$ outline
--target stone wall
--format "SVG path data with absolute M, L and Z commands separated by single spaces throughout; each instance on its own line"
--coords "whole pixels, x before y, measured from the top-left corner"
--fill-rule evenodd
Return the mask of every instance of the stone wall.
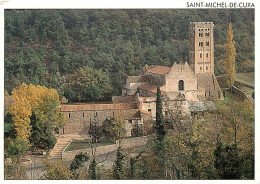
M 232 85 L 230 89 L 232 93 L 237 95 L 243 99 L 243 100 L 247 99 L 247 100 L 251 101 L 247 96 L 245 92 L 238 88 L 233 85 Z
M 148 137 L 144 136 L 145 137 L 138 137 L 130 138 L 122 140 L 121 145 L 124 150 L 132 149 L 133 148 L 146 145 L 148 141 Z M 64 150 L 62 153 L 62 160 L 65 161 L 70 161 L 74 159 L 75 155 L 81 152 L 85 152 L 89 154 L 91 157 L 92 153 L 92 149 L 91 148 L 88 148 L 84 149 L 72 151 L 65 152 Z M 118 140 L 116 144 L 114 144 L 105 146 L 101 146 L 97 147 L 96 151 L 96 155 L 104 154 L 112 152 L 117 150 L 119 143 L 118 145 Z
M 61 113 L 66 114 L 67 118 L 66 124 L 65 124 L 63 133 L 68 134 L 86 134 L 91 122 L 98 122 L 102 126 L 102 122 L 106 119 L 110 119 L 117 116 L 123 118 L 124 120 L 135 119 L 139 117 L 139 113 L 138 109 L 126 109 L 124 110 L 99 110 L 83 111 L 63 112 Z
M 196 76 L 190 67 L 187 62 L 185 64 L 179 63 L 181 64 L 174 63 L 166 76 L 166 92 L 178 92 L 183 94 L 187 100 L 194 101 L 198 100 L 197 99 L 197 93 L 196 95 L 197 87 L 197 80 Z M 181 79 L 184 83 L 184 90 L 179 90 L 179 81 L 181 81 Z

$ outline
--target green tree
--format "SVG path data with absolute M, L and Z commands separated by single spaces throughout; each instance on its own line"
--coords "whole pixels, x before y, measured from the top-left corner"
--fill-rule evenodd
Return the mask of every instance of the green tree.
M 112 137 L 115 144 L 116 140 L 119 140 L 119 145 L 121 141 L 125 136 L 126 131 L 124 126 L 124 122 L 121 117 L 116 117 L 111 119 L 111 123 L 108 127 L 108 130 L 107 130 L 109 133 L 111 138 Z
M 35 148 L 36 147 L 44 149 L 52 149 L 56 143 L 57 141 L 55 136 L 52 131 L 53 129 L 52 125 L 48 123 L 44 123 L 38 119 L 34 113 L 33 112 L 31 118 L 30 116 L 31 121 L 30 125 L 32 126 L 31 133 L 31 135 L 29 139 Z
M 218 140 L 215 152 L 214 151 L 215 160 L 214 164 L 216 169 L 217 169 L 218 176 L 222 179 L 241 179 L 240 164 L 239 156 L 238 155 L 237 151 L 237 147 L 235 144 L 226 146 L 223 146 L 220 140 Z
M 101 96 L 101 92 L 98 86 L 97 86 L 93 84 L 93 85 L 90 86 L 84 90 L 84 96 L 83 98 L 88 101 L 96 101 L 100 100 Z
M 226 82 L 228 87 L 229 87 L 234 84 L 235 78 L 235 59 L 236 51 L 233 38 L 234 37 L 233 34 L 232 24 L 230 23 L 229 22 L 229 27 L 227 31 L 227 36 L 226 43 L 225 48 L 226 46 L 226 55 L 225 66 Z
M 50 180 L 67 180 L 72 178 L 72 174 L 71 172 L 64 162 L 60 160 L 55 161 L 51 161 L 47 159 L 45 160 L 44 161 L 44 166 L 43 171 L 45 171 L 44 178 Z
M 27 147 L 27 143 L 23 138 L 19 137 L 16 137 L 18 138 L 12 140 L 9 145 L 8 148 L 8 150 L 7 151 L 9 156 L 12 157 L 19 157 L 25 152 Z
M 66 89 L 64 93 L 64 95 L 68 100 L 69 102 L 73 102 L 74 101 L 76 96 L 74 91 L 71 89 Z
M 96 157 L 94 157 L 89 167 L 90 179 L 94 180 L 98 179 L 97 170 L 97 164 L 95 158 Z
M 89 155 L 88 157 L 87 153 L 82 153 L 82 152 L 78 154 L 77 154 L 71 163 L 69 168 L 72 173 L 73 177 L 73 179 L 79 179 L 79 174 L 80 174 L 78 170 L 79 168 L 83 167 L 83 165 L 85 162 L 89 160 Z
M 116 159 L 113 170 L 113 179 L 117 179 L 118 180 L 123 179 L 124 175 L 124 171 L 123 160 L 125 156 L 124 157 L 123 151 L 121 146 L 119 146 L 117 150 Z
M 166 134 L 165 125 L 163 118 L 162 110 L 162 106 L 161 95 L 160 87 L 158 85 L 157 90 L 156 107 L 156 122 L 155 129 L 157 137 L 157 139 L 160 143 L 163 140 Z

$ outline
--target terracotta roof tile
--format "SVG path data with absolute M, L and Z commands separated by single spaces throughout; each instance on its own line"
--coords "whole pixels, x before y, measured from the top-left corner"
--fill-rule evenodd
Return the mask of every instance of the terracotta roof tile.
M 146 83 L 140 86 L 139 87 L 139 88 L 153 93 L 157 93 L 157 86 L 150 83 Z M 166 92 L 162 90 L 161 89 L 161 94 L 165 94 Z M 160 87 L 162 87 L 161 85 Z
M 150 68 L 149 68 L 146 70 L 150 73 L 153 73 L 163 75 L 165 75 L 169 72 L 170 68 L 171 67 L 161 66 L 155 66 Z
M 112 99 L 113 103 L 135 103 L 135 95 L 131 95 L 133 96 L 123 96 L 125 97 L 121 96 L 114 96 Z
M 136 103 L 118 103 L 116 104 L 93 104 L 75 105 L 61 105 L 61 112 L 76 111 L 86 111 L 97 110 L 95 111 L 102 110 L 117 110 L 132 109 L 136 109 L 138 108 Z

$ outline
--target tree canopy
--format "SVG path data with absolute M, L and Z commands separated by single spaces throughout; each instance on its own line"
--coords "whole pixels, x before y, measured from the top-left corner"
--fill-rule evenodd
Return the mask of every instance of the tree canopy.
M 103 100 L 112 95 L 120 95 L 124 79 L 128 75 L 136 75 L 145 64 L 152 65 L 158 64 L 168 66 L 180 61 L 189 61 L 189 24 L 193 21 L 214 21 L 215 57 L 215 74 L 224 74 L 225 47 L 226 31 L 230 21 L 233 28 L 235 45 L 237 53 L 236 58 L 237 66 L 235 71 L 253 71 L 254 55 L 254 10 L 250 9 L 194 9 L 190 10 L 170 9 L 146 9 L 116 10 L 110 9 L 102 10 L 19 10 L 5 10 L 5 88 L 9 93 L 17 86 L 24 82 L 28 84 L 41 85 L 57 89 L 60 95 L 69 87 L 75 84 L 63 79 L 76 73 L 80 76 L 88 75 L 98 72 L 98 76 L 93 77 L 96 87 L 87 92 L 99 91 L 101 95 L 93 98 Z M 92 72 L 83 68 L 86 66 L 91 68 Z M 62 87 L 61 82 L 67 85 Z M 89 74 L 83 74 L 87 70 Z M 84 92 L 81 97 L 84 98 Z

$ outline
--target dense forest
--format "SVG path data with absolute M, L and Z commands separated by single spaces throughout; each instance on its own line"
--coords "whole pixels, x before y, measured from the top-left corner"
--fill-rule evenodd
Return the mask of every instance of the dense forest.
M 224 73 L 223 64 L 225 57 L 226 30 L 231 21 L 233 27 L 236 52 L 236 72 L 254 72 L 254 9 L 202 9 L 187 10 L 175 9 L 137 9 L 139 10 L 129 9 L 127 10 L 5 10 L 5 89 L 10 93 L 12 89 L 23 82 L 54 88 L 58 90 L 60 96 L 64 95 L 75 101 L 109 100 L 112 95 L 119 95 L 126 75 L 137 75 L 144 64 L 153 65 L 157 64 L 170 66 L 175 62 L 189 62 L 189 22 L 210 21 L 214 22 L 215 52 L 215 75 Z

